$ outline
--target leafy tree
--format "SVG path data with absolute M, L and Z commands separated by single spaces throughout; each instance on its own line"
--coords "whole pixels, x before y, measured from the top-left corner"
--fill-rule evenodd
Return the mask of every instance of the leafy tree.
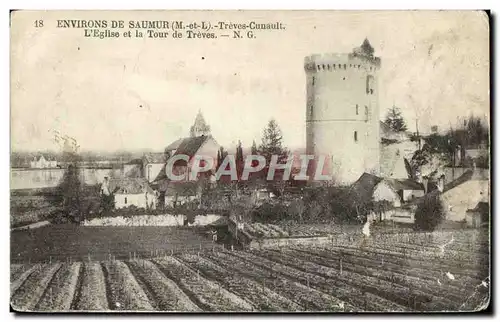
M 236 153 L 235 160 L 237 172 L 238 180 L 242 174 L 244 166 L 244 162 L 242 144 L 240 140 L 239 139 L 236 149 Z
M 74 163 L 70 163 L 67 168 L 60 183 L 56 188 L 56 196 L 55 201 L 61 208 L 61 214 L 66 221 L 78 222 L 82 219 L 83 211 L 83 187 L 80 180 L 78 166 Z
M 268 123 L 263 132 L 262 142 L 258 151 L 260 155 L 264 156 L 266 163 L 266 168 L 257 176 L 267 178 L 270 162 L 273 155 L 278 156 L 277 162 L 280 164 L 286 163 L 289 152 L 283 145 L 283 139 L 281 130 L 275 120 L 271 119 Z M 284 172 L 283 170 L 277 170 L 272 181 L 267 181 L 268 190 L 273 192 L 276 196 L 283 196 L 283 191 L 286 184 L 280 178 Z
M 405 121 L 400 110 L 400 109 L 395 106 L 394 106 L 390 109 L 389 109 L 384 122 L 387 125 L 395 132 L 403 132 L 407 130 L 407 126 Z
M 263 132 L 262 142 L 259 148 L 260 154 L 264 156 L 266 160 L 267 164 L 269 164 L 272 155 L 278 155 L 278 162 L 281 162 L 288 157 L 288 151 L 283 145 L 283 139 L 281 130 L 275 120 L 271 119 L 268 123 L 266 127 Z
M 217 152 L 217 159 L 216 168 L 218 169 L 222 162 L 223 161 L 221 155 L 221 151 L 220 148 Z
M 449 133 L 450 136 L 456 144 L 458 144 L 463 147 L 476 147 L 479 145 L 485 143 L 488 147 L 489 143 L 489 128 L 484 123 L 481 118 L 472 115 L 467 119 L 463 119 L 463 126 L 456 129 L 451 129 Z
M 253 140 L 251 148 L 251 154 L 253 155 L 257 155 L 258 153 L 257 145 L 256 144 L 255 140 Z
M 444 221 L 446 215 L 445 213 L 444 206 L 441 200 L 439 193 L 431 193 L 426 195 L 423 199 L 418 205 L 415 214 L 415 221 L 414 226 L 415 230 L 428 231 L 432 231 L 436 229 L 440 223 Z

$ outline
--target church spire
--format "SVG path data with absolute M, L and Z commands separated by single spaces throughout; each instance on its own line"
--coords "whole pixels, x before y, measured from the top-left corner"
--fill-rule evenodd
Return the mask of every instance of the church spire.
M 199 110 L 194 123 L 192 127 L 190 129 L 190 136 L 192 137 L 196 137 L 204 135 L 206 136 L 210 135 L 210 127 L 206 122 L 201 112 L 201 110 Z

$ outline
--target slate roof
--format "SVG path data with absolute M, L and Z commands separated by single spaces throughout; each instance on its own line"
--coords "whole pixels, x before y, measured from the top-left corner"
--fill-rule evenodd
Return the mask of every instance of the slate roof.
M 360 177 L 351 187 L 361 198 L 367 200 L 371 200 L 375 188 L 377 184 L 383 180 L 383 179 L 377 176 L 367 173 L 363 173 Z
M 444 192 L 448 191 L 472 179 L 473 173 L 473 171 L 471 170 L 467 170 L 460 176 L 456 179 L 450 182 L 444 186 Z
M 184 140 L 188 138 L 180 138 L 174 141 L 165 148 L 165 152 L 169 151 L 176 150 L 183 141 Z
M 141 194 L 145 192 L 154 193 L 153 189 L 150 186 L 147 181 L 143 178 L 113 178 L 109 180 L 109 189 L 115 193 L 124 194 Z
M 192 158 L 196 153 L 207 140 L 210 136 L 199 136 L 197 137 L 192 137 L 184 139 L 182 141 L 179 145 L 174 155 L 181 155 L 179 154 L 187 155 Z
M 486 214 L 490 212 L 490 210 L 489 203 L 485 202 L 479 202 L 474 209 L 468 209 L 467 212 L 476 212 L 482 214 Z
M 410 179 L 385 179 L 385 180 L 395 191 L 404 190 L 424 190 L 423 184 L 422 184 Z

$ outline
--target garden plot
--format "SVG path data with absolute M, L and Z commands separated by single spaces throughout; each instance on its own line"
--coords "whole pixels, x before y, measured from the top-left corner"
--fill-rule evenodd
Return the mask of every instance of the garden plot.
M 69 264 L 63 264 L 61 268 L 55 273 L 48 286 L 44 296 L 41 298 L 36 307 L 36 311 L 69 311 L 71 308 L 75 293 L 76 294 L 78 278 L 80 273 L 81 263 L 77 262 Z
M 221 287 L 221 285 L 202 276 L 199 271 L 195 271 L 172 257 L 165 257 L 167 258 L 155 261 L 159 266 L 162 272 L 171 279 L 177 283 L 186 294 L 189 294 L 191 299 L 202 309 L 210 311 L 251 311 L 254 309 L 252 305 L 230 292 Z
M 257 281 L 245 277 L 240 274 L 234 272 L 234 270 L 228 270 L 220 266 L 209 260 L 199 256 L 186 254 L 179 256 L 179 259 L 186 263 L 192 268 L 201 272 L 206 277 L 215 280 L 227 290 L 241 297 L 250 303 L 259 311 L 300 311 L 299 305 L 281 296 Z M 215 257 L 219 253 L 213 253 Z
M 143 281 L 143 285 L 148 288 L 150 293 L 153 294 L 156 304 L 157 309 L 164 311 L 179 311 L 183 312 L 188 311 L 201 311 L 201 309 L 193 303 L 185 293 L 171 280 L 162 273 L 154 263 L 146 260 L 129 261 L 128 264 L 133 274 Z
M 60 269 L 61 265 L 62 264 L 56 263 L 55 264 L 43 265 L 36 265 L 34 270 L 24 282 L 17 289 L 12 295 L 11 300 L 11 305 L 15 310 L 24 311 L 35 311 L 36 305 L 42 297 L 55 273 Z
M 74 308 L 76 310 L 80 310 L 84 311 L 91 310 L 95 310 L 99 311 L 108 310 L 108 303 L 106 291 L 106 283 L 102 267 L 99 262 L 86 262 L 82 264 L 80 289 L 78 290 Z
M 227 270 L 232 270 L 250 279 L 255 280 L 260 283 L 265 287 L 268 287 L 282 296 L 291 300 L 306 311 L 359 311 L 359 309 L 348 302 L 342 301 L 328 294 L 303 284 L 297 279 L 292 279 L 277 272 L 271 269 L 259 266 L 238 256 L 236 252 L 222 252 L 215 255 L 208 253 L 203 254 L 203 255 Z
M 129 310 L 140 311 L 138 310 L 152 311 L 153 307 L 150 302 L 144 290 L 140 286 L 126 264 L 120 261 L 110 261 L 108 262 L 103 262 L 103 267 L 107 289 L 108 297 L 108 304 L 111 310 Z

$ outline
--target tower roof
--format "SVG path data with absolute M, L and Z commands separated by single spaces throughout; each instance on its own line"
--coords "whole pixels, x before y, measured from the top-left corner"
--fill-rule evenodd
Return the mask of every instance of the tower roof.
M 380 59 L 381 58 L 373 56 L 375 51 L 373 47 L 367 38 L 365 38 L 362 44 L 358 47 L 354 48 L 351 54 L 350 53 L 350 57 L 358 57 L 370 62 L 378 66 L 380 66 Z
M 190 129 L 190 136 L 192 137 L 196 137 L 204 135 L 210 135 L 210 127 L 206 122 L 201 112 L 201 110 L 199 110 L 194 123 L 192 127 Z
M 366 38 L 365 38 L 361 46 L 360 45 L 361 53 L 362 53 L 368 56 L 373 56 L 374 52 L 374 48 L 371 45 L 368 39 Z

